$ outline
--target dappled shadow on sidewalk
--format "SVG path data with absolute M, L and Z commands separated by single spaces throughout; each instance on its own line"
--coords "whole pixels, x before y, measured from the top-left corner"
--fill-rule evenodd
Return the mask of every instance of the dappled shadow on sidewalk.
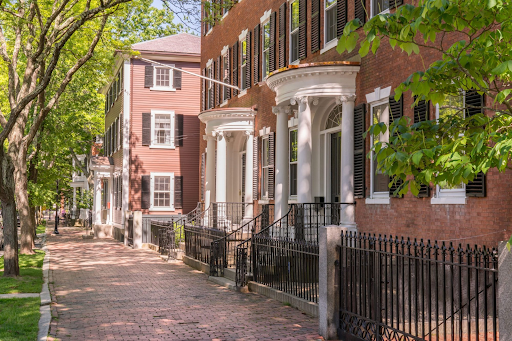
M 90 240 L 82 239 L 83 229 L 63 229 L 60 235 L 49 237 L 48 244 L 51 254 L 51 269 L 58 319 L 52 328 L 51 334 L 62 340 L 211 340 L 318 340 L 316 319 L 308 316 L 295 309 L 257 294 L 243 294 L 230 291 L 208 281 L 206 275 L 182 264 L 171 264 L 163 262 L 156 253 L 146 250 L 133 250 L 112 239 Z

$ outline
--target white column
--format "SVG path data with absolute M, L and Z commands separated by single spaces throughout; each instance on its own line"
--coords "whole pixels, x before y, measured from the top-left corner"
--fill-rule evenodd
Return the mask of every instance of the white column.
M 221 132 L 217 134 L 217 153 L 216 192 L 216 202 L 226 202 L 227 196 L 227 159 L 227 140 L 225 134 Z
M 211 202 L 215 200 L 215 154 L 216 144 L 215 137 L 211 135 L 204 135 L 204 139 L 207 140 L 206 170 L 205 171 L 205 210 L 209 207 Z
M 342 150 L 341 161 L 341 203 L 354 203 L 354 107 L 355 95 L 347 95 L 339 97 L 342 103 L 342 123 L 341 146 Z M 355 205 L 342 205 L 342 226 L 349 227 L 355 227 Z
M 109 199 L 108 202 L 109 202 L 108 215 L 107 224 L 113 224 L 113 175 L 111 172 L 108 181 L 108 192 L 107 194 Z
M 130 209 L 129 205 L 130 161 L 130 118 L 131 110 L 130 106 L 131 102 L 131 63 L 130 59 L 124 60 L 123 77 L 123 139 L 122 144 L 123 150 L 122 173 L 122 218 L 123 224 L 126 220 L 126 212 Z
M 312 124 L 311 111 L 308 97 L 302 97 L 297 99 L 297 101 L 292 100 L 292 104 L 298 102 L 299 110 L 298 121 L 299 119 L 298 128 L 298 161 L 297 184 L 298 189 L 297 198 L 299 203 L 309 203 L 313 202 L 312 187 L 311 163 L 312 157 L 312 131 L 311 133 Z
M 288 114 L 290 111 L 290 106 L 284 107 L 273 107 L 273 111 L 277 116 L 275 155 L 275 192 L 275 220 L 277 220 L 287 213 L 288 209 L 289 179 L 289 160 L 288 151 L 289 142 L 288 119 Z
M 248 204 L 253 204 L 253 186 L 252 188 L 253 180 L 253 155 L 254 131 L 244 131 L 247 137 L 246 148 L 246 157 L 245 180 L 245 196 L 244 201 Z M 252 219 L 253 215 L 253 205 L 247 205 L 244 214 L 244 218 Z
M 76 206 L 77 208 L 76 201 L 76 189 L 77 188 L 73 187 L 73 205 L 72 207 L 73 213 L 71 217 L 73 219 L 77 218 L 76 215 Z
M 101 182 L 98 176 L 95 171 L 94 182 L 94 200 L 93 204 L 94 208 L 94 224 L 95 224 L 101 225 Z

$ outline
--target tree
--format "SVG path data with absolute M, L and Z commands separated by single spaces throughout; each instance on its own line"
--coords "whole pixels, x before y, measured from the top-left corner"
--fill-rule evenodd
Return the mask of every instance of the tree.
M 19 276 L 16 222 L 16 201 L 28 207 L 26 172 L 26 152 L 47 116 L 57 103 L 75 74 L 92 56 L 101 38 L 109 17 L 131 0 L 73 1 L 64 0 L 51 2 L 32 1 L 0 2 L 0 55 L 8 75 L 8 112 L 0 112 L 0 146 L 0 198 L 4 223 L 5 252 L 4 257 L 4 276 Z M 21 210 L 20 219 L 27 219 L 28 213 Z M 15 184 L 18 189 L 15 202 Z M 49 87 L 56 90 L 47 93 Z M 31 110 L 34 114 L 29 121 Z
M 162 0 L 167 9 L 172 12 L 180 20 L 182 25 L 191 31 L 201 33 L 201 25 L 206 22 L 212 25 L 223 17 L 222 9 L 226 9 L 228 10 L 237 2 L 233 0 L 216 1 L 200 0 Z M 202 17 L 201 8 L 208 14 Z
M 416 54 L 427 60 L 427 54 L 434 55 L 439 59 L 412 74 L 396 89 L 395 96 L 396 101 L 405 93 L 415 97 L 415 105 L 424 100 L 440 107 L 444 115 L 438 119 L 412 124 L 404 117 L 392 123 L 389 128 L 381 124 L 372 125 L 367 133 L 377 136 L 389 129 L 389 143 L 377 142 L 372 148 L 380 168 L 393 179 L 403 179 L 403 184 L 398 190 L 402 195 L 409 191 L 417 195 L 421 184 L 456 185 L 470 181 L 480 172 L 487 173 L 492 167 L 503 173 L 508 167 L 512 149 L 512 105 L 511 100 L 512 56 L 512 8 L 506 1 L 490 0 L 484 3 L 472 0 L 422 0 L 415 6 L 407 4 L 399 7 L 391 13 L 377 15 L 364 24 L 364 36 L 360 38 L 356 30 L 363 25 L 357 18 L 346 25 L 338 46 L 338 52 L 352 51 L 360 41 L 359 55 L 366 56 L 370 50 L 375 54 L 383 41 L 409 54 Z M 466 104 L 458 98 L 475 91 L 485 97 L 485 102 L 478 104 Z M 485 112 L 468 116 L 467 112 Z

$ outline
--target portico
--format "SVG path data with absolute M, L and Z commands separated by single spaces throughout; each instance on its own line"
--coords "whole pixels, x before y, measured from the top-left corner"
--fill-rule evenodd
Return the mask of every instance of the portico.
M 277 219 L 285 214 L 288 208 L 290 168 L 288 163 L 290 128 L 297 129 L 297 186 L 296 199 L 298 203 L 307 203 L 327 201 L 331 202 L 354 203 L 354 106 L 356 87 L 356 77 L 359 70 L 359 63 L 351 62 L 331 62 L 297 65 L 271 74 L 266 80 L 267 84 L 276 94 L 276 106 L 272 111 L 277 115 L 276 134 L 276 147 L 275 218 Z M 354 206 L 343 204 L 341 220 L 343 226 L 355 227 Z M 341 109 L 341 117 L 338 126 L 329 125 L 330 114 Z M 341 150 L 337 149 L 330 139 L 332 133 L 341 134 Z M 329 191 L 330 186 L 339 185 L 339 196 L 334 197 Z M 335 184 L 330 177 L 330 173 L 335 170 L 339 176 L 339 183 Z M 341 153 L 340 158 L 333 158 L 337 153 Z M 295 117 L 287 118 L 293 112 Z

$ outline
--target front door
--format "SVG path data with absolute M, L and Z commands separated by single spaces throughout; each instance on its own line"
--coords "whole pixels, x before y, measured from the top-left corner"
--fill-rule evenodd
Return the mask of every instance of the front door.
M 331 202 L 340 202 L 340 198 L 341 184 L 340 185 L 341 177 L 341 132 L 338 132 L 331 134 L 331 196 Z
M 242 171 L 241 178 L 241 192 L 240 190 L 241 196 L 241 202 L 244 203 L 245 201 L 245 190 L 246 170 L 246 154 L 244 151 L 241 156 L 241 173 Z

